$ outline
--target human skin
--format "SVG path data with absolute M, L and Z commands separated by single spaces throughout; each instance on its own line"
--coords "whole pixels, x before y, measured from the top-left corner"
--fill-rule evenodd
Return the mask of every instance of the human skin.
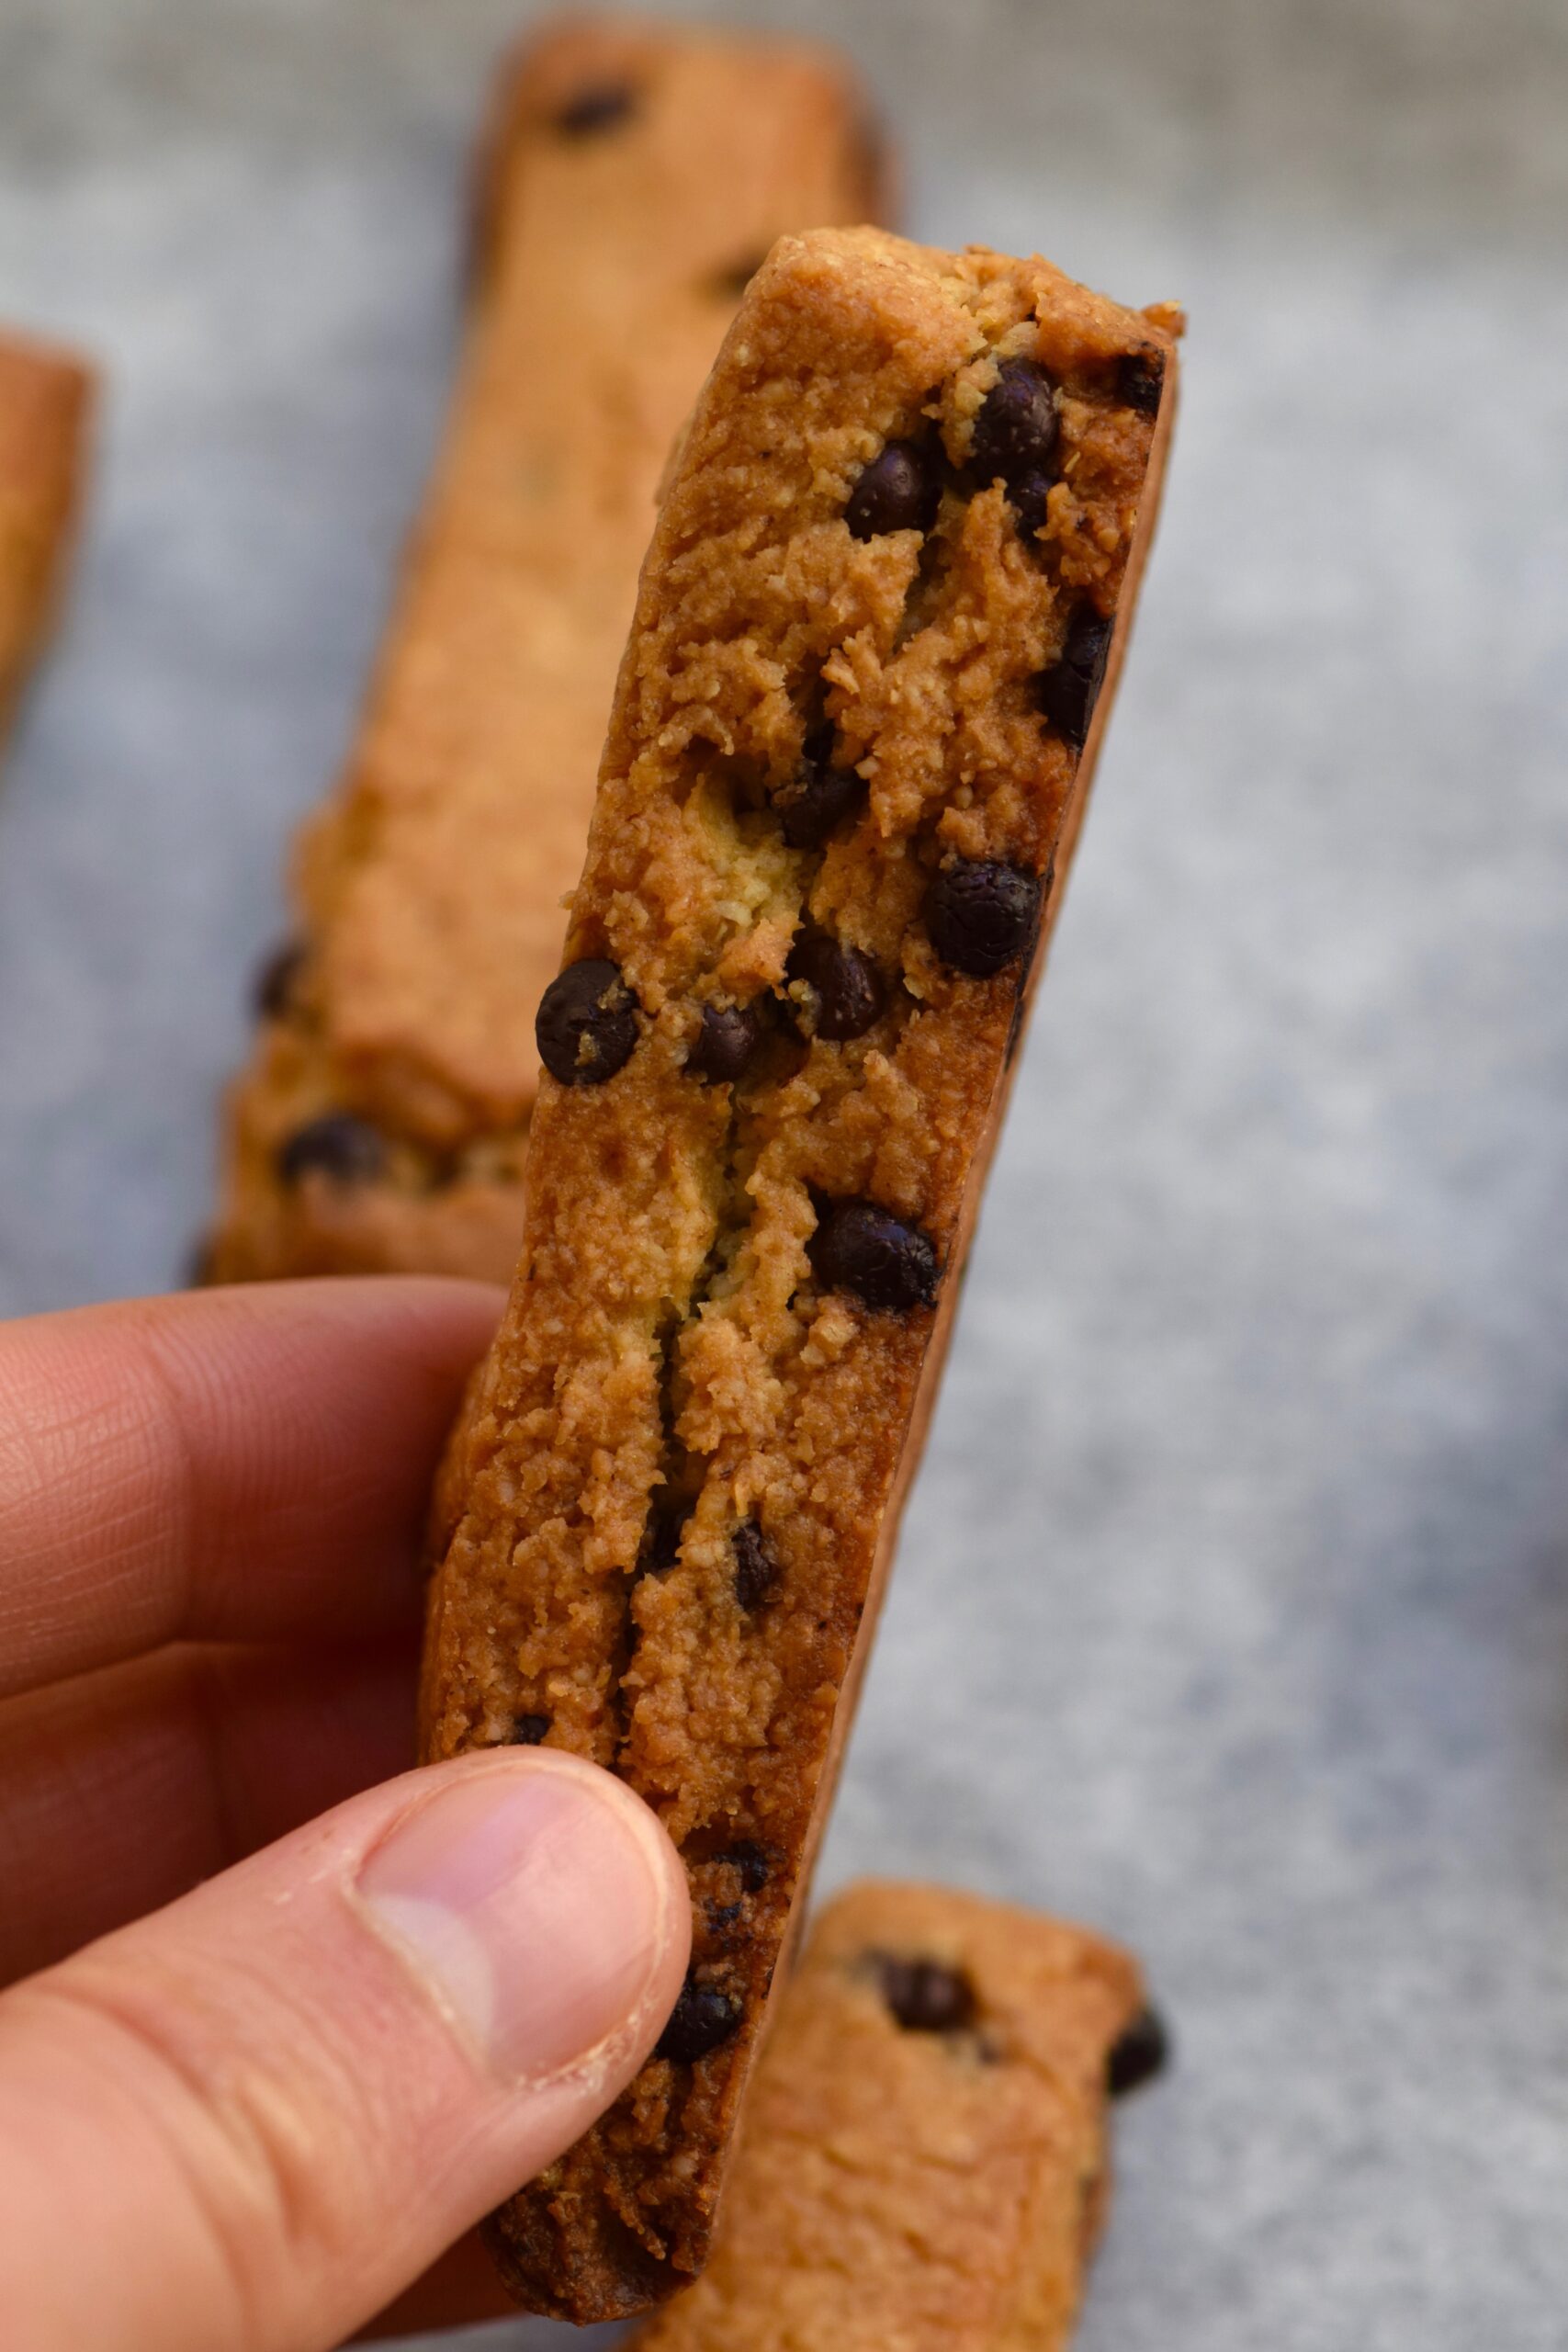
M 574 2141 L 643 2062 L 680 1989 L 690 1938 L 684 1876 L 653 1815 L 613 1779 L 569 1756 L 523 1747 L 411 1771 L 421 1532 L 430 1475 L 468 1368 L 489 1339 L 501 1301 L 480 1285 L 395 1278 L 276 1285 L 96 1308 L 0 1326 L 0 2341 L 51 2352 L 316 2352 L 361 2329 L 474 2318 L 498 2305 L 466 2233 L 479 2215 Z

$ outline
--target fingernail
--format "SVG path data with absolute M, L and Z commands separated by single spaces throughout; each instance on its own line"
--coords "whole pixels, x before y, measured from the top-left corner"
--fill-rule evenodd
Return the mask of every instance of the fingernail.
M 657 1860 L 651 1815 L 645 1833 L 626 1799 L 588 1773 L 522 1758 L 459 1777 L 404 1819 L 366 1860 L 356 1890 L 378 1927 L 400 1946 L 495 2073 L 508 2079 L 547 2077 L 579 2062 L 626 2025 L 649 1986 L 665 1931 L 666 1889 Z

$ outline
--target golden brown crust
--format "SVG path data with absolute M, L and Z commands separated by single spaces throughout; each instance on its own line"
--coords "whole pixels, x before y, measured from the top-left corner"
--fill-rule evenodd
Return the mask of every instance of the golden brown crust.
M 799 1971 L 782 1996 L 752 2081 L 711 2261 L 705 2274 L 634 2338 L 645 2352 L 1058 2352 L 1071 2331 L 1108 2188 L 1106 2091 L 1109 2053 L 1141 2007 L 1140 1976 L 1131 1957 L 1087 1931 L 1016 1908 L 933 1888 L 865 1883 L 837 1897 L 815 1926 Z M 944 2030 L 910 2028 L 895 2007 L 922 1965 L 938 1973 L 925 2015 L 939 2018 L 945 2000 L 955 2021 Z
M 56 348 L 7 334 L 0 336 L 0 732 L 4 731 L 27 673 L 50 632 L 58 610 L 75 536 L 95 383 L 92 372 L 77 356 Z
M 523 1218 L 518 1178 L 537 1077 L 533 1013 L 558 961 L 566 899 L 580 871 L 605 718 L 669 446 L 700 387 L 748 273 L 784 228 L 875 216 L 878 164 L 857 88 L 840 61 L 807 45 L 692 32 L 615 19 L 567 22 L 535 38 L 503 71 L 476 172 L 472 317 L 446 445 L 415 529 L 358 741 L 338 796 L 304 832 L 295 861 L 304 957 L 230 1101 L 226 1182 L 209 1272 L 218 1280 L 350 1270 L 457 1271 L 504 1280 L 514 1265 Z M 321 1165 L 303 1182 L 278 1157 L 306 1120 L 348 1114 L 383 1140 L 348 1172 Z
M 782 240 L 750 291 L 687 435 L 644 572 L 567 946 L 568 972 L 605 958 L 633 995 L 636 1019 L 593 994 L 630 1056 L 601 1084 L 544 1080 L 530 1149 L 524 1256 L 505 1320 L 443 1474 L 424 1696 L 425 1752 L 437 1757 L 530 1731 L 615 1767 L 661 1813 L 693 1874 L 696 1985 L 729 2031 L 693 2062 L 657 2056 L 607 2118 L 495 2222 L 513 2287 L 532 2305 L 581 2320 L 630 2311 L 701 2268 L 747 2065 L 826 1806 L 951 1316 L 1030 976 L 1023 944 L 984 977 L 939 955 L 929 899 L 938 876 L 1005 867 L 1050 925 L 1102 722 L 1046 724 L 1041 686 L 1083 618 L 1114 617 L 1113 673 L 1152 519 L 1174 397 L 1174 351 L 1163 332 L 1035 261 L 936 254 L 866 230 Z M 1006 360 L 1049 371 L 1061 441 L 1038 528 L 973 463 L 975 418 Z M 845 518 L 857 481 L 889 442 L 937 448 L 945 486 L 928 525 L 854 535 Z M 869 1015 L 837 1035 L 794 957 L 823 934 L 874 971 Z M 690 1065 L 706 1008 L 773 1008 L 739 1081 L 704 1083 Z M 897 1220 L 896 1303 L 844 1271 L 845 1216 Z M 791 794 L 825 767 L 851 797 L 820 842 L 791 841 Z M 1141 354 L 1154 373 L 1134 398 L 1124 370 Z

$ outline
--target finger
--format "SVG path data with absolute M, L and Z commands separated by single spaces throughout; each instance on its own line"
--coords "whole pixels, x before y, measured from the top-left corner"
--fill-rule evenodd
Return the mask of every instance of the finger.
M 432 1471 L 468 1371 L 493 1328 L 499 1295 L 481 1286 L 402 1277 L 264 1285 L 85 1310 L 0 1327 L 0 1697 L 182 1639 L 265 1639 L 358 1633 L 409 1620 L 416 1608 L 412 1577 Z
M 0 1710 L 0 1984 L 13 1982 L 157 1907 L 350 1795 L 412 1766 L 418 1637 L 412 1630 L 369 1644 L 323 1652 L 178 1646 L 15 1699 Z
M 644 2059 L 678 1994 L 689 1946 L 689 1898 L 680 1863 L 651 1813 L 613 1778 L 562 1752 L 508 1750 L 434 1767 L 361 1796 L 156 1915 L 0 1998 L 0 2340 L 48 2352 L 298 2352 L 333 2346 L 372 2315 L 490 2208 L 576 2139 Z

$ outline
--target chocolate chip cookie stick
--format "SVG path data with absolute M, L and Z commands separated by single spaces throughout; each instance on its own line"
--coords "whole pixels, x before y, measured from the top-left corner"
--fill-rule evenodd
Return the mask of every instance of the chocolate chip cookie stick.
M 1058 895 L 1152 524 L 1175 395 L 1170 314 L 1127 311 L 1035 261 L 936 253 L 860 229 L 784 239 L 753 281 L 693 421 L 661 510 L 619 680 L 564 969 L 545 993 L 523 1260 L 508 1311 L 443 1476 L 423 1706 L 428 1756 L 522 1737 L 569 1747 L 622 1772 L 660 1813 L 690 1867 L 695 1927 L 694 1973 L 655 2058 L 598 2129 L 508 2206 L 494 2227 L 506 2275 L 529 2304 L 581 2320 L 635 2311 L 701 2269 L 748 2062 L 821 1823 L 940 1362 L 1026 996 Z
M 0 734 L 8 723 L 23 683 L 56 617 L 74 539 L 94 387 L 91 372 L 81 360 L 62 350 L 0 334 Z
M 1059 2352 L 1071 2332 L 1108 2200 L 1107 2093 L 1145 2079 L 1161 2063 L 1164 2039 L 1130 1956 L 1084 1930 L 1009 1906 L 924 1886 L 864 1883 L 838 1897 L 815 1925 L 800 1970 L 784 1991 L 750 2092 L 711 2262 L 704 2277 L 634 2337 L 637 2352 Z
M 782 230 L 879 217 L 881 168 L 856 85 L 832 53 L 799 44 L 581 19 L 545 33 L 505 72 L 478 169 L 471 322 L 445 447 L 414 536 L 356 747 L 337 797 L 303 836 L 297 861 L 298 935 L 261 975 L 258 1047 L 230 1103 L 222 1204 L 207 1272 L 217 1280 L 392 1268 L 510 1278 L 522 1231 L 521 1169 L 537 1073 L 533 1016 L 559 959 L 566 899 L 579 876 L 607 712 L 664 465 L 750 273 Z

